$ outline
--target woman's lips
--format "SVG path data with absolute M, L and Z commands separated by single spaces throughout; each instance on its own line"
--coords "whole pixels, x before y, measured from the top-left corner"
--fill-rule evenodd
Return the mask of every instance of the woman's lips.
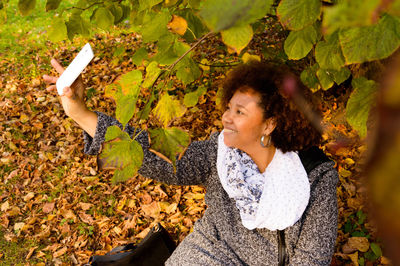
M 238 131 L 232 130 L 234 129 L 224 128 L 224 132 L 227 133 L 235 133 Z

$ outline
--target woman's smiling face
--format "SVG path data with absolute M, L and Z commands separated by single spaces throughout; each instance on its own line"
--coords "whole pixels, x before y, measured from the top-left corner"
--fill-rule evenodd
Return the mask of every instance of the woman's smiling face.
M 226 146 L 237 148 L 245 152 L 249 153 L 255 149 L 260 148 L 260 139 L 263 134 L 269 134 L 272 132 L 270 123 L 264 117 L 263 110 L 259 104 L 261 100 L 260 95 L 250 88 L 246 88 L 237 90 L 229 102 L 227 108 L 222 117 L 222 123 L 224 127 L 224 142 Z

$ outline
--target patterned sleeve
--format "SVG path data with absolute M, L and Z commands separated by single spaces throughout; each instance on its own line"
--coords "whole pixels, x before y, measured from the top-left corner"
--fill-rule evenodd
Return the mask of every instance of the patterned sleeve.
M 336 187 L 338 180 L 338 176 L 337 171 L 332 167 L 334 162 L 326 162 L 310 173 L 317 176 L 316 180 L 311 185 L 311 192 L 309 204 L 305 212 L 303 223 L 299 239 L 293 251 L 294 253 L 290 258 L 289 265 L 329 265 L 333 256 L 337 233 L 338 213 Z
M 197 141 L 191 143 L 182 157 L 176 161 L 176 172 L 172 165 L 149 150 L 149 140 L 147 132 L 142 131 L 136 139 L 142 146 L 144 154 L 144 160 L 139 172 L 143 176 L 157 180 L 168 184 L 185 185 L 199 185 L 204 184 L 205 180 L 209 174 L 211 169 L 210 152 L 215 152 L 215 140 Z M 95 155 L 99 153 L 101 146 L 104 141 L 106 131 L 109 126 L 116 125 L 123 127 L 117 120 L 100 112 L 96 112 L 98 116 L 98 121 L 95 134 L 93 138 L 84 131 L 84 142 L 85 140 L 84 153 L 91 155 Z M 131 136 L 135 133 L 135 129 L 129 126 L 125 129 Z

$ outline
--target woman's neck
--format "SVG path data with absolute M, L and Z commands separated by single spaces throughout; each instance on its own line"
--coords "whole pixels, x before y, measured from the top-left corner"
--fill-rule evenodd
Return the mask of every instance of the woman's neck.
M 261 147 L 254 150 L 246 153 L 250 156 L 257 166 L 261 174 L 262 173 L 263 173 L 266 169 L 272 160 L 276 151 L 276 149 L 272 144 L 271 146 L 267 148 Z

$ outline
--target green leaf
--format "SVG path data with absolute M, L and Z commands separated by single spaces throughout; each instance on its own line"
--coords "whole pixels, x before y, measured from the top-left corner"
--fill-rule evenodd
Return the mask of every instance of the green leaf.
M 328 35 L 339 29 L 364 26 L 371 25 L 376 17 L 376 12 L 379 5 L 381 1 L 379 0 L 345 0 L 343 1 L 338 1 L 338 3 L 330 7 L 326 7 L 324 10 L 324 18 L 322 22 L 324 30 Z
M 159 40 L 161 36 L 162 36 L 168 33 L 167 23 L 171 20 L 171 16 L 168 11 L 164 11 L 162 12 L 149 14 L 143 24 L 143 27 L 140 32 L 141 32 L 143 40 L 146 43 L 153 42 Z
M 347 29 L 339 31 L 339 40 L 347 64 L 361 63 L 374 60 L 386 58 L 392 54 L 400 45 L 400 20 L 396 18 L 386 14 L 380 20 L 376 25 L 361 27 Z
M 206 0 L 203 5 L 200 15 L 204 20 L 207 26 L 212 30 L 216 32 L 223 30 L 226 30 L 232 27 L 250 24 L 265 16 L 270 9 L 273 2 L 273 0 L 239 0 L 241 1 L 233 0 Z
M 114 4 L 109 7 L 109 10 L 112 14 L 114 18 L 114 23 L 115 25 L 122 21 L 124 13 L 122 5 L 116 4 Z
M 331 70 L 331 71 L 333 74 L 333 79 L 335 82 L 335 83 L 339 85 L 340 84 L 349 78 L 351 74 L 351 72 L 347 67 L 343 67 L 339 70 Z
M 277 10 L 277 14 L 280 20 L 281 24 L 291 30 L 300 30 L 312 24 L 320 17 L 321 9 L 322 4 L 320 0 L 282 0 L 279 4 Z
M 314 64 L 314 65 L 303 70 L 300 76 L 302 83 L 306 86 L 311 89 L 312 92 L 315 92 L 320 89 L 320 86 L 319 81 L 316 75 L 316 73 L 319 67 L 318 64 Z
M 174 127 L 172 128 L 164 129 L 160 128 L 156 129 L 149 129 L 151 140 L 151 148 L 161 153 L 171 160 L 175 166 L 176 156 L 183 152 L 189 144 L 189 134 L 180 129 Z
M 107 9 L 103 7 L 99 7 L 94 13 L 92 20 L 98 27 L 104 30 L 109 30 L 110 28 L 114 23 L 114 17 L 112 13 Z
M 143 60 L 147 59 L 148 57 L 148 53 L 146 49 L 147 48 L 142 47 L 135 51 L 135 52 L 133 56 L 132 57 L 132 62 L 137 66 L 141 66 L 143 64 Z
M 147 88 L 151 87 L 158 77 L 162 70 L 158 67 L 158 63 L 156 61 L 152 61 L 146 68 L 146 76 L 142 86 L 145 88 Z
M 138 10 L 139 12 L 144 10 L 149 9 L 158 4 L 164 1 L 162 0 L 139 0 L 139 10 Z
M 377 86 L 375 82 L 362 77 L 358 78 L 352 80 L 352 85 L 354 89 L 350 96 L 346 106 L 346 117 L 348 122 L 352 127 L 358 131 L 361 137 L 365 136 L 367 132 L 366 124 L 371 106 L 372 106 L 375 101 L 375 95 L 377 90 Z
M 68 32 L 68 37 L 71 41 L 75 35 L 80 34 L 86 36 L 88 36 L 90 34 L 89 27 L 90 29 L 90 24 L 79 15 L 81 14 L 74 14 L 68 19 L 70 20 L 66 23 Z
M 185 57 L 176 65 L 177 72 L 176 73 L 176 77 L 186 85 L 194 81 L 195 80 L 200 77 L 201 73 L 201 72 L 198 66 L 191 58 Z
M 334 32 L 334 33 L 325 37 L 325 41 L 321 41 L 317 43 L 315 50 L 315 58 L 321 68 L 328 69 L 333 69 L 338 70 L 345 65 L 345 60 L 343 56 L 339 42 L 338 32 Z
M 140 167 L 143 161 L 143 151 L 141 145 L 135 140 L 130 139 L 128 140 L 115 140 L 104 143 L 104 147 L 101 153 L 98 158 L 98 164 L 101 169 L 114 168 L 118 168 L 115 172 L 112 180 L 114 184 L 119 182 L 124 181 L 132 177 L 137 171 Z
M 202 86 L 200 86 L 197 90 L 189 93 L 185 94 L 184 99 L 184 103 L 186 107 L 191 107 L 195 106 L 198 102 L 198 100 L 201 96 L 205 94 L 207 90 L 206 87 Z
M 123 95 L 129 95 L 137 97 L 137 96 L 140 91 L 140 87 L 142 80 L 142 72 L 139 70 L 133 70 L 121 76 L 120 78 L 117 82 L 121 85 Z
M 333 86 L 334 84 L 333 74 L 332 71 L 320 68 L 320 69 L 317 70 L 316 74 L 319 81 L 321 85 L 324 90 L 327 90 Z
M 222 40 L 227 46 L 231 48 L 238 54 L 240 54 L 241 50 L 245 48 L 251 40 L 253 36 L 253 31 L 251 26 L 249 25 L 242 25 L 244 26 L 239 26 L 233 27 L 223 31 L 221 31 Z
M 317 40 L 318 34 L 314 25 L 311 25 L 299 31 L 291 31 L 286 39 L 284 43 L 284 48 L 285 52 L 288 56 L 289 59 L 296 59 L 294 60 L 300 59 L 306 56 L 310 51 Z
M 378 258 L 382 256 L 382 251 L 380 247 L 377 243 L 371 243 L 371 249 L 373 252 Z
M 137 117 L 141 118 L 139 119 L 142 120 L 147 120 L 149 116 L 149 112 L 150 114 L 152 104 L 156 98 L 154 94 L 154 90 L 152 90 L 151 95 L 147 102 L 145 106 L 140 112 Z
M 121 130 L 121 128 L 116 125 L 115 125 L 108 127 L 105 136 L 105 142 L 118 138 L 122 140 L 131 140 L 130 136 L 126 132 Z
M 135 112 L 136 108 L 137 96 L 129 95 L 124 95 L 120 97 L 119 97 L 116 102 L 116 118 L 125 128 L 125 126 L 133 116 Z
M 61 3 L 61 0 L 47 0 L 46 5 L 46 11 L 54 10 L 58 8 L 60 3 Z
M 208 30 L 207 28 L 199 17 L 194 13 L 192 9 L 186 8 L 188 9 L 179 10 L 176 14 L 182 17 L 187 21 L 188 25 L 188 29 L 183 36 L 187 42 L 192 42 L 197 39 L 201 36 L 205 34 Z
M 28 15 L 32 12 L 35 7 L 36 3 L 36 0 L 19 0 L 18 2 L 18 6 L 19 10 L 23 16 L 27 16 Z
M 58 18 L 53 19 L 53 21 L 50 29 L 48 33 L 49 39 L 53 42 L 58 42 L 67 39 L 68 37 L 67 27 L 63 19 L 58 17 Z
M 165 128 L 173 118 L 181 117 L 184 114 L 186 110 L 184 106 L 183 107 L 179 101 L 180 100 L 174 100 L 170 95 L 169 97 L 168 93 L 164 93 L 157 105 L 154 109 L 153 111 L 157 117 L 159 117 L 160 120 L 163 124 Z

